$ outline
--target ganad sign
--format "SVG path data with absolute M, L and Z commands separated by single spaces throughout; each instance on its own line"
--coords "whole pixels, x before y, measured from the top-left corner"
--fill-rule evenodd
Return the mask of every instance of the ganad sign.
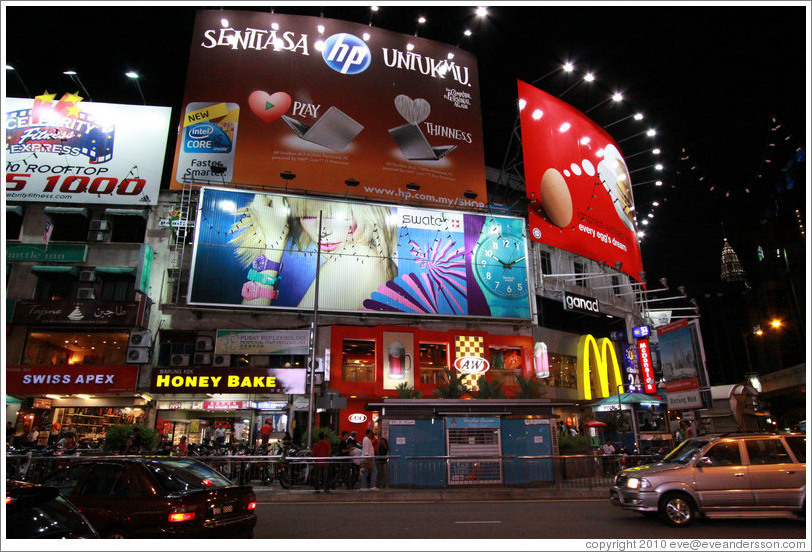
M 600 314 L 598 299 L 571 293 L 565 291 L 563 295 L 563 300 L 564 310 L 579 312 L 587 314 L 596 315 Z

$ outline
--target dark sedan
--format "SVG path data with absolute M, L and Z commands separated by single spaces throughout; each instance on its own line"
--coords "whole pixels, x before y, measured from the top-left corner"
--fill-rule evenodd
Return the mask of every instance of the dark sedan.
M 62 467 L 44 479 L 43 484 L 58 488 L 89 520 L 102 536 L 108 538 L 205 538 L 252 537 L 256 519 L 256 496 L 251 487 L 235 485 L 218 472 L 199 462 L 184 458 L 158 458 L 106 457 L 77 461 Z
M 57 539 L 72 538 L 99 538 L 98 534 L 85 517 L 53 487 L 43 486 L 6 479 L 6 539 L 28 539 L 51 538 Z

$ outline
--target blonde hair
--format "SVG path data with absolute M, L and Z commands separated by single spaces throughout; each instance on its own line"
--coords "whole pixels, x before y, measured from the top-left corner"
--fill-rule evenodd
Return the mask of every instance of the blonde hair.
M 287 198 L 290 211 L 290 220 L 298 220 L 302 218 L 318 217 L 320 212 L 323 218 L 343 218 L 354 221 L 357 225 L 355 231 L 345 244 L 345 248 L 350 248 L 355 244 L 370 248 L 376 257 L 387 263 L 386 279 L 391 281 L 397 274 L 397 268 L 393 259 L 397 249 L 397 231 L 390 219 L 391 208 L 377 205 L 367 205 L 294 197 Z M 313 245 L 313 241 L 300 224 L 292 227 L 291 240 L 301 251 Z M 352 256 L 351 249 L 348 253 L 337 253 Z

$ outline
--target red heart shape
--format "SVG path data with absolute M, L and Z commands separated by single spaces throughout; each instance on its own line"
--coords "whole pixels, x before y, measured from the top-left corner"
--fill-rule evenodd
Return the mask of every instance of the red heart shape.
M 277 92 L 270 94 L 264 91 L 258 90 L 251 93 L 249 97 L 249 106 L 255 115 L 256 115 L 265 122 L 269 123 L 278 119 L 288 110 L 291 104 L 291 98 L 286 92 Z

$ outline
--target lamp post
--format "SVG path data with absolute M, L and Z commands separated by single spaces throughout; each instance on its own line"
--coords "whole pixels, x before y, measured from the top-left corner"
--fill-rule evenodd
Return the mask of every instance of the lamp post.
M 308 411 L 307 440 L 307 450 L 311 448 L 312 444 L 314 405 L 314 395 L 315 373 L 316 361 L 315 357 L 316 353 L 318 324 L 319 292 L 320 257 L 322 237 L 322 229 L 323 211 L 320 209 L 319 218 L 318 237 L 316 261 L 315 290 L 314 302 L 313 325 L 311 335 L 310 360 L 310 381 Z
M 124 75 L 126 76 L 135 82 L 135 84 L 143 101 L 143 105 L 146 105 L 146 101 L 139 83 L 139 74 L 134 71 L 129 71 Z

